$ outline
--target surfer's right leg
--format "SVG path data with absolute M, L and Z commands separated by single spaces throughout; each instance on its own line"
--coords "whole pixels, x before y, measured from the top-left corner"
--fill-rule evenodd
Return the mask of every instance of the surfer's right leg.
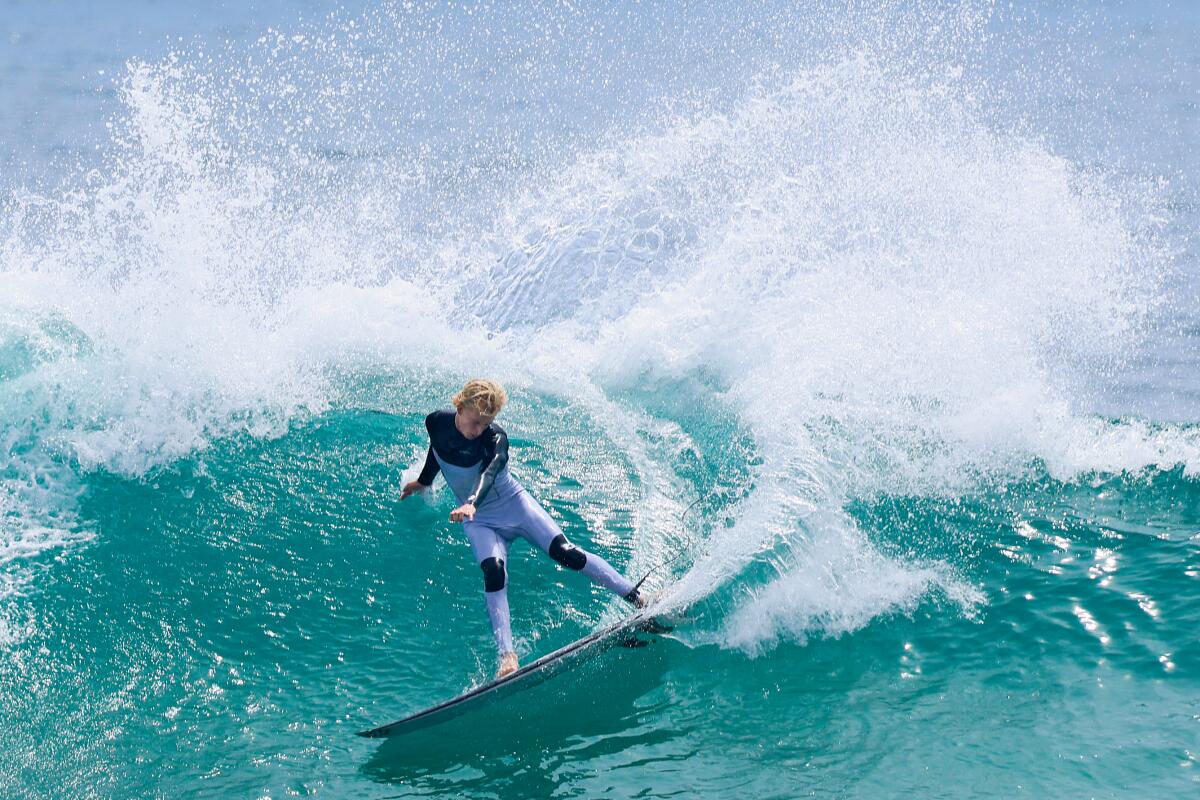
M 602 558 L 571 543 L 554 520 L 543 507 L 526 492 L 521 492 L 516 499 L 520 504 L 522 518 L 517 522 L 519 533 L 549 555 L 552 560 L 564 567 L 584 574 L 593 582 L 606 588 L 638 607 L 645 606 L 645 600 L 634 585 Z
M 501 536 L 493 529 L 479 522 L 467 521 L 463 525 L 472 546 L 473 554 L 483 573 L 486 606 L 501 660 L 501 675 L 516 669 L 517 661 L 513 646 L 506 586 L 507 582 L 506 567 L 508 540 Z

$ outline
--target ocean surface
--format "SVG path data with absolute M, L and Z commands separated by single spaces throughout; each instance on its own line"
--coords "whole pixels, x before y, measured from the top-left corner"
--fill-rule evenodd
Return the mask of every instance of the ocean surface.
M 0 798 L 800 798 L 1176 798 L 1200 794 L 1200 5 L 1192 2 L 833 2 L 544 4 L 9 2 L 0 18 Z M 484 682 L 496 666 L 478 572 L 442 481 L 427 498 L 398 499 L 425 457 L 424 417 L 475 375 L 505 383 L 513 472 L 576 541 L 659 589 L 679 628 L 646 648 L 608 650 L 549 682 L 443 726 L 382 743 L 353 736 Z M 517 649 L 526 662 L 619 618 L 624 605 L 521 542 L 508 565 Z

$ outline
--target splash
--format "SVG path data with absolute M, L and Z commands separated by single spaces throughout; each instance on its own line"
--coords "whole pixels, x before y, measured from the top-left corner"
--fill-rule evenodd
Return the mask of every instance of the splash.
M 1154 182 L 1118 188 L 1102 175 L 1084 172 L 1028 137 L 1000 134 L 983 124 L 955 69 L 932 83 L 861 54 L 755 93 L 731 113 L 684 121 L 663 133 L 587 159 L 549 189 L 528 195 L 506 239 L 514 248 L 487 272 L 492 325 L 522 328 L 529 352 L 552 372 L 565 362 L 608 389 L 692 383 L 676 400 L 683 407 L 715 395 L 751 429 L 763 463 L 732 527 L 716 534 L 676 591 L 682 604 L 735 584 L 742 603 L 722 624 L 721 640 L 746 649 L 815 631 L 837 635 L 934 593 L 970 613 L 984 598 L 947 564 L 905 564 L 883 557 L 840 510 L 849 500 L 883 494 L 961 494 L 987 482 L 1007 482 L 1043 469 L 1067 481 L 1089 473 L 1200 466 L 1197 431 L 1098 418 L 1088 410 L 1109 377 L 1135 351 L 1161 298 L 1164 251 L 1152 232 L 1159 200 Z M 749 576 L 765 558 L 775 576 L 758 585 Z M 544 209 L 564 209 L 548 221 Z
M 681 604 L 724 592 L 737 607 L 715 623 L 715 640 L 754 652 L 779 640 L 841 634 L 937 595 L 968 611 L 984 600 L 951 566 L 885 557 L 842 510 L 849 500 L 881 494 L 955 494 L 1045 468 L 1058 477 L 1200 464 L 1200 442 L 1194 429 L 1098 419 L 1089 408 L 1148 333 L 1165 278 L 1158 187 L 1082 169 L 1031 136 L 985 124 L 986 88 L 971 76 L 968 50 L 983 34 L 987 14 L 950 15 L 940 45 L 927 24 L 908 24 L 890 41 L 886 14 L 870 18 L 869 32 L 807 55 L 807 67 L 774 67 L 719 100 L 614 128 L 571 148 L 568 125 L 541 106 L 535 116 L 556 133 L 505 136 L 468 127 L 487 95 L 483 83 L 452 92 L 442 110 L 472 134 L 436 139 L 419 120 L 427 94 L 398 97 L 395 88 L 457 73 L 472 54 L 421 50 L 407 62 L 384 47 L 390 34 L 412 42 L 437 29 L 393 9 L 370 24 L 333 18 L 325 28 L 293 36 L 270 30 L 245 54 L 175 56 L 158 65 L 130 64 L 106 162 L 67 192 L 12 195 L 5 203 L 0 269 L 7 289 L 4 314 L 52 344 L 6 373 L 0 391 L 10 455 L 9 552 L 30 552 L 79 530 L 67 516 L 54 525 L 27 477 L 48 463 L 64 477 L 54 496 L 66 499 L 95 470 L 139 478 L 230 435 L 273 436 L 340 401 L 344 369 L 431 372 L 448 382 L 475 371 L 573 401 L 626 452 L 649 490 L 639 510 L 639 567 L 673 548 L 672 522 L 700 488 L 673 467 L 673 455 L 721 448 L 684 432 L 677 420 L 698 408 L 720 407 L 750 433 L 755 453 L 726 528 L 711 529 L 673 593 Z M 487 87 L 508 76 L 524 86 L 557 65 L 530 54 L 529 42 L 500 38 L 508 70 L 486 73 Z M 669 386 L 665 409 L 631 406 L 624 396 Z M 24 351 L 27 333 L 5 333 L 5 348 Z M 567 59 L 579 73 L 603 53 Z M 564 78 L 565 97 L 588 87 Z

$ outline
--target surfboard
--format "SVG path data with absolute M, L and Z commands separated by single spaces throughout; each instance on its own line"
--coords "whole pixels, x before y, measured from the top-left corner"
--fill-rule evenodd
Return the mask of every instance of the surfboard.
M 468 712 L 478 705 L 542 683 L 583 658 L 590 657 L 619 644 L 627 646 L 643 646 L 650 641 L 645 637 L 668 632 L 672 629 L 670 625 L 658 619 L 645 608 L 627 617 L 546 655 L 499 679 L 487 683 L 449 700 L 417 712 L 399 720 L 370 730 L 359 731 L 356 735 L 371 738 L 384 738 L 408 733 L 442 723 Z

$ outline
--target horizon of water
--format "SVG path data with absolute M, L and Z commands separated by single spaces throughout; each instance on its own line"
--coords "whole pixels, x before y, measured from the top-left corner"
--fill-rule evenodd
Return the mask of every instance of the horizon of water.
M 68 24 L 52 9 L 18 2 L 0 32 L 0 138 L 0 418 L 7 456 L 0 478 L 0 783 L 6 796 L 615 796 L 962 796 L 1155 796 L 1196 786 L 1200 431 L 1196 247 L 1200 13 L 1186 5 L 972 3 L 519 7 L 406 4 L 223 6 L 212 16 L 139 2 L 81 7 Z M 680 554 L 650 579 L 687 623 L 652 648 L 608 653 L 516 700 L 410 742 L 364 743 L 351 736 L 481 682 L 494 666 L 477 574 L 445 493 L 398 503 L 425 452 L 421 419 L 475 374 L 501 379 L 513 397 L 502 418 L 514 444 L 513 470 L 574 538 L 633 577 Z M 530 551 L 513 553 L 511 588 L 519 652 L 528 660 L 616 618 L 619 605 Z

